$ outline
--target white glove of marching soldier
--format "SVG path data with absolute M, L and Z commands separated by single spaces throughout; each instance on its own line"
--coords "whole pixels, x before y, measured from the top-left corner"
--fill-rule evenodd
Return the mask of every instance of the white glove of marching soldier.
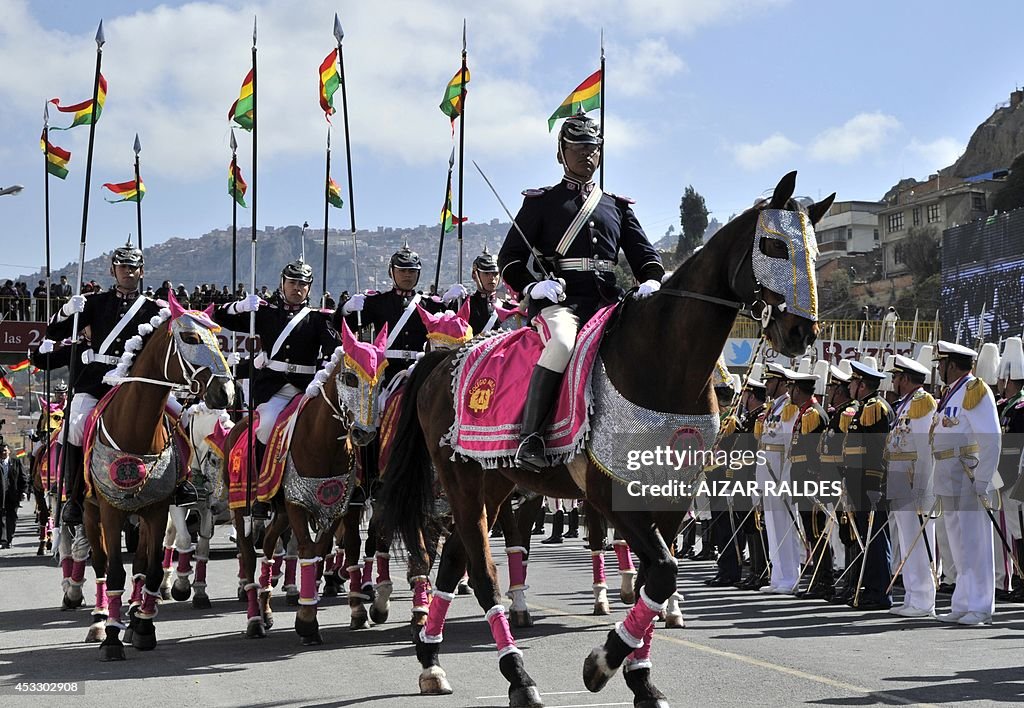
M 558 303 L 565 299 L 565 287 L 563 281 L 550 279 L 528 285 L 525 289 L 525 293 L 530 299 L 534 300 L 547 299 L 554 303 Z
M 61 311 L 65 317 L 69 317 L 76 313 L 80 313 L 84 311 L 86 300 L 85 295 L 75 295 L 70 298 L 69 301 L 62 306 Z
M 257 295 L 252 294 L 232 304 L 231 309 L 235 314 L 257 311 L 261 305 L 268 304 Z
M 661 282 L 656 279 L 651 279 L 640 284 L 636 292 L 636 297 L 640 299 L 648 297 L 659 290 L 661 286 Z
M 460 283 L 456 283 L 447 290 L 442 297 L 442 301 L 447 304 L 457 299 L 461 299 L 467 297 L 469 293 L 465 285 Z
M 52 352 L 55 344 L 54 340 L 44 339 L 41 343 L 38 349 L 38 354 L 48 354 Z
M 366 296 L 365 294 L 360 293 L 353 296 L 342 306 L 342 315 L 348 315 L 354 312 L 361 312 L 364 308 Z

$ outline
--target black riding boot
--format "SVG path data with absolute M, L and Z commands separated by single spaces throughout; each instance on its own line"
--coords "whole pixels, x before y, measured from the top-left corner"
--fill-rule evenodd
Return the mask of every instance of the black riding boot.
M 549 466 L 544 453 L 543 426 L 557 394 L 562 374 L 537 365 L 533 370 L 527 394 L 526 405 L 524 409 L 520 437 L 520 443 L 515 460 L 517 466 L 530 471 L 538 472 Z
M 573 508 L 568 514 L 568 530 L 563 537 L 568 538 L 579 538 L 579 525 L 580 513 L 578 508 Z
M 253 487 L 259 476 L 259 472 L 262 468 L 262 464 L 265 454 L 265 448 L 267 447 L 256 439 L 254 452 L 255 462 L 255 470 L 250 471 L 253 476 Z M 267 520 L 270 518 L 271 506 L 268 502 L 256 500 L 251 507 L 251 515 L 253 519 L 258 519 Z
M 543 505 L 538 509 L 536 520 L 531 535 L 543 535 L 545 532 L 545 524 L 547 509 L 545 505 Z
M 563 510 L 557 510 L 553 516 L 551 536 L 541 541 L 542 544 L 561 544 L 563 540 L 564 517 L 565 515 Z
M 82 447 L 68 443 L 64 452 L 63 465 L 66 500 L 62 509 L 61 520 L 65 525 L 74 526 L 82 524 L 83 518 L 84 480 L 84 456 Z

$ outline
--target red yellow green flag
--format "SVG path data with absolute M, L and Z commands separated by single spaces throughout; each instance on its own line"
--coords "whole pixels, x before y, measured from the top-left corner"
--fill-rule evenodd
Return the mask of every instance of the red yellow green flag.
M 28 369 L 31 365 L 30 359 L 26 359 L 7 368 L 11 372 L 17 372 L 22 371 Z
M 47 164 L 46 169 L 48 173 L 61 179 L 65 179 L 68 173 L 67 164 L 70 160 L 71 156 L 70 152 L 58 147 L 41 137 L 40 144 L 42 149 L 46 155 Z
M 333 206 L 337 208 L 342 208 L 344 204 L 338 183 L 332 178 L 328 178 L 327 189 L 327 201 Z
M 15 396 L 14 388 L 6 378 L 0 375 L 0 397 L 7 398 L 14 398 Z
M 601 107 L 601 97 L 602 73 L 600 69 L 586 79 L 570 93 L 550 117 L 548 121 L 549 133 L 558 119 L 570 117 L 580 111 L 586 112 Z
M 130 201 L 140 201 L 146 191 L 145 185 L 140 178 L 137 186 L 135 179 L 120 183 L 105 183 L 102 186 L 121 198 L 112 200 L 106 199 L 110 203 L 116 203 Z
M 254 106 L 253 89 L 253 72 L 251 69 L 246 76 L 241 87 L 239 98 L 232 104 L 228 114 L 228 120 L 234 120 L 241 128 L 252 131 L 253 126 L 253 110 Z
M 448 84 L 446 88 L 444 97 L 440 105 L 440 110 L 452 120 L 453 124 L 455 119 L 462 115 L 463 106 L 462 103 L 462 95 L 464 90 L 468 93 L 468 89 L 464 89 L 463 76 L 461 67 Z M 465 84 L 468 84 L 470 80 L 470 73 L 467 67 L 465 71 Z
M 228 193 L 242 208 L 247 208 L 244 198 L 247 189 L 247 185 L 242 175 L 240 168 L 236 163 L 229 163 L 229 170 Z
M 333 99 L 334 94 L 340 86 L 340 78 L 337 69 L 337 48 L 327 55 L 319 68 L 320 104 L 329 122 L 330 115 L 334 114 Z
M 468 219 L 464 217 L 460 218 L 455 216 L 452 211 L 452 186 L 451 173 L 449 170 L 446 197 L 441 213 L 440 222 L 443 226 L 444 233 L 448 233 L 455 229 L 456 224 L 464 222 Z
M 94 120 L 93 103 L 92 99 L 68 106 L 61 106 L 59 97 L 49 100 L 59 112 L 74 113 L 73 122 L 65 128 L 54 127 L 50 130 L 66 130 L 81 125 L 91 124 Z M 98 105 L 95 114 L 95 121 L 100 117 L 105 101 L 107 90 L 107 82 L 101 73 L 99 81 L 97 101 Z

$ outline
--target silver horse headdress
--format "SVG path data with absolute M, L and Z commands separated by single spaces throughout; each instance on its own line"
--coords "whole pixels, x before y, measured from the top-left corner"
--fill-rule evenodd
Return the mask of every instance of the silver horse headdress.
M 813 321 L 817 321 L 817 305 L 815 263 L 818 252 L 814 229 L 807 214 L 795 211 L 766 209 L 760 212 L 752 252 L 752 263 L 755 280 L 766 288 L 783 296 L 787 310 Z M 762 239 L 779 239 L 786 244 L 789 255 L 788 259 L 767 256 L 761 249 Z

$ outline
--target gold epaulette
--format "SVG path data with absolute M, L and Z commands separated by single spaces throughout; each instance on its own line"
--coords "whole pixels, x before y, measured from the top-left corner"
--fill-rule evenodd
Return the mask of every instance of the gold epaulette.
M 843 433 L 847 433 L 857 414 L 859 407 L 860 406 L 854 405 L 848 407 L 842 412 L 839 424 L 840 429 Z
M 763 418 L 759 417 L 756 421 L 754 427 L 754 431 L 755 439 L 760 439 L 763 433 L 763 429 L 764 425 Z
M 883 398 L 873 398 L 868 400 L 864 407 L 860 420 L 863 426 L 869 427 L 874 425 L 887 414 L 887 405 Z
M 816 408 L 811 408 L 805 412 L 801 420 L 801 433 L 805 435 L 812 433 L 821 424 L 821 416 Z
M 781 420 L 787 422 L 793 419 L 795 415 L 799 412 L 799 408 L 796 404 L 790 403 L 786 403 L 781 412 Z
M 930 415 L 936 410 L 937 404 L 934 398 L 927 392 L 920 388 L 913 396 L 909 409 L 908 414 L 911 419 L 919 419 L 925 416 Z
M 988 393 L 989 389 L 986 383 L 981 378 L 975 378 L 967 384 L 963 402 L 964 409 L 971 410 L 977 406 Z
M 722 438 L 729 436 L 736 432 L 739 422 L 735 416 L 729 415 L 722 422 L 722 427 L 721 432 Z

